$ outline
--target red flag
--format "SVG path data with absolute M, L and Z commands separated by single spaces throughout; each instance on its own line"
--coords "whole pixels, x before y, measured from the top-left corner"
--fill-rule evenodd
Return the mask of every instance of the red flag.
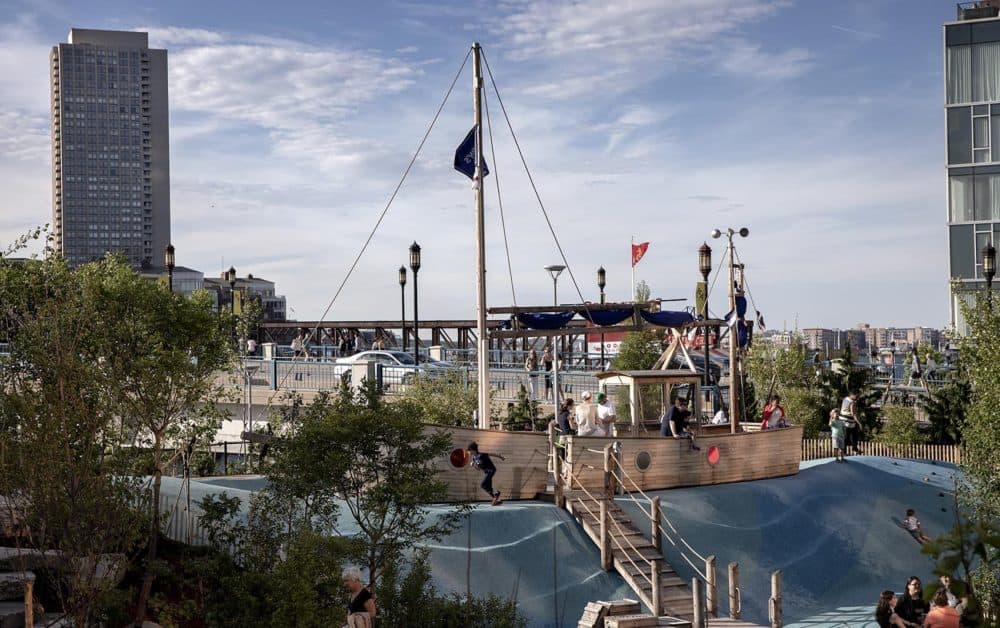
M 649 242 L 644 242 L 637 244 L 631 244 L 632 267 L 636 266 L 642 258 L 646 252 L 649 246 Z

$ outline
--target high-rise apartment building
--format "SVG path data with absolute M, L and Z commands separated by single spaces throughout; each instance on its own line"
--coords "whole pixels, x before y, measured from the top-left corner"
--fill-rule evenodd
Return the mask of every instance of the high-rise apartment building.
M 74 265 L 102 258 L 106 252 L 122 252 L 135 267 L 161 265 L 165 248 L 170 240 L 170 218 L 167 51 L 148 48 L 148 33 L 78 29 L 71 29 L 67 43 L 53 47 L 50 57 L 52 107 L 53 229 L 56 250 Z

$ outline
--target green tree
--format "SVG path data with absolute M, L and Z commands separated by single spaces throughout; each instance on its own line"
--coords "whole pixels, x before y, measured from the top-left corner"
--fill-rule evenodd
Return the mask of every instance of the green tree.
M 782 397 L 782 404 L 790 421 L 803 427 L 803 437 L 814 438 L 822 431 L 828 429 L 827 414 L 829 409 L 822 394 L 816 386 L 816 368 L 811 359 L 810 351 L 801 337 L 795 335 L 787 347 L 775 347 L 761 342 L 751 347 L 745 361 L 748 376 L 754 387 L 755 397 L 762 403 L 773 393 Z M 758 406 L 750 416 L 759 416 L 763 409 Z
M 406 388 L 402 396 L 403 400 L 417 407 L 427 423 L 471 427 L 475 427 L 473 423 L 473 414 L 477 408 L 478 402 L 476 381 L 470 381 L 469 373 L 460 369 L 449 369 L 445 374 L 420 374 Z
M 881 408 L 881 429 L 876 436 L 876 440 L 890 445 L 897 446 L 921 443 L 926 441 L 916 422 L 914 409 L 910 407 L 887 405 Z
M 66 613 L 81 627 L 95 621 L 100 601 L 108 595 L 131 554 L 139 549 L 144 525 L 141 514 L 133 504 L 140 491 L 139 483 L 128 475 L 128 459 L 122 447 L 119 400 L 116 395 L 117 377 L 108 360 L 119 348 L 118 321 L 104 295 L 119 288 L 124 280 L 113 260 L 72 269 L 59 258 L 12 263 L 0 259 L 0 336 L 9 344 L 10 355 L 0 357 L 0 497 L 0 504 L 7 519 L 22 525 L 31 549 L 56 552 L 55 560 L 41 560 L 29 550 L 13 566 L 38 570 L 56 584 L 55 590 Z
M 932 442 L 943 444 L 957 444 L 962 442 L 962 429 L 965 422 L 971 391 L 971 387 L 960 369 L 958 376 L 931 390 L 929 396 L 923 398 L 920 402 L 930 424 L 928 435 Z
M 620 345 L 619 351 L 612 363 L 612 369 L 617 370 L 643 370 L 652 368 L 662 353 L 661 337 L 659 333 L 651 330 L 644 330 L 627 333 Z
M 368 569 L 372 587 L 377 590 L 380 577 L 388 565 L 400 559 L 406 550 L 420 543 L 440 539 L 457 525 L 465 507 L 459 506 L 431 517 L 425 504 L 444 501 L 448 486 L 438 477 L 436 461 L 450 452 L 451 440 L 447 433 L 426 429 L 420 409 L 405 401 L 387 403 L 378 396 L 374 383 L 366 382 L 355 395 L 343 388 L 336 397 L 320 395 L 292 422 L 284 427 L 285 434 L 274 446 L 275 466 L 287 465 L 287 475 L 308 471 L 310 483 L 322 482 L 322 486 L 342 500 L 343 507 L 358 528 L 359 558 Z
M 922 552 L 933 557 L 936 562 L 935 574 L 950 576 L 956 595 L 969 599 L 962 617 L 963 624 L 995 628 L 1000 625 L 1000 590 L 996 577 L 1000 567 L 1000 523 L 994 519 L 966 518 L 956 502 L 956 524 L 948 533 L 942 534 L 923 547 Z M 940 585 L 934 582 L 925 594 L 932 595 Z
M 640 280 L 635 286 L 635 301 L 639 303 L 644 303 L 649 301 L 651 296 L 651 289 L 645 280 Z

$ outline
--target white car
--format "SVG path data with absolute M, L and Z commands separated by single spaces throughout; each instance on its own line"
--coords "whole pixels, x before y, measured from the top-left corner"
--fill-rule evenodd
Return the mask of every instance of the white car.
M 349 382 L 351 368 L 355 363 L 370 361 L 382 365 L 382 383 L 406 383 L 412 380 L 415 373 L 427 369 L 450 368 L 451 364 L 446 362 L 430 360 L 422 362 L 418 367 L 411 353 L 393 350 L 366 350 L 350 356 L 337 359 L 336 364 L 344 367 L 344 372 L 348 373 Z

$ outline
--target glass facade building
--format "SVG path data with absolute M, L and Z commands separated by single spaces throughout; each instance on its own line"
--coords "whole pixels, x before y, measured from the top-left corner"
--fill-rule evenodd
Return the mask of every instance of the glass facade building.
M 986 287 L 982 272 L 982 249 L 1000 240 L 1000 15 L 1000 3 L 988 1 L 959 5 L 958 21 L 944 25 L 944 50 L 946 153 L 950 266 L 950 276 L 956 287 L 951 296 L 951 324 L 960 333 L 966 333 L 960 303 L 970 301 L 974 292 Z
M 67 43 L 53 47 L 50 57 L 52 124 L 53 202 L 54 247 L 73 265 L 100 259 L 108 252 L 123 253 L 136 268 L 161 264 L 165 248 L 170 241 L 169 155 L 167 72 L 167 51 L 149 49 L 147 33 L 72 29 Z

